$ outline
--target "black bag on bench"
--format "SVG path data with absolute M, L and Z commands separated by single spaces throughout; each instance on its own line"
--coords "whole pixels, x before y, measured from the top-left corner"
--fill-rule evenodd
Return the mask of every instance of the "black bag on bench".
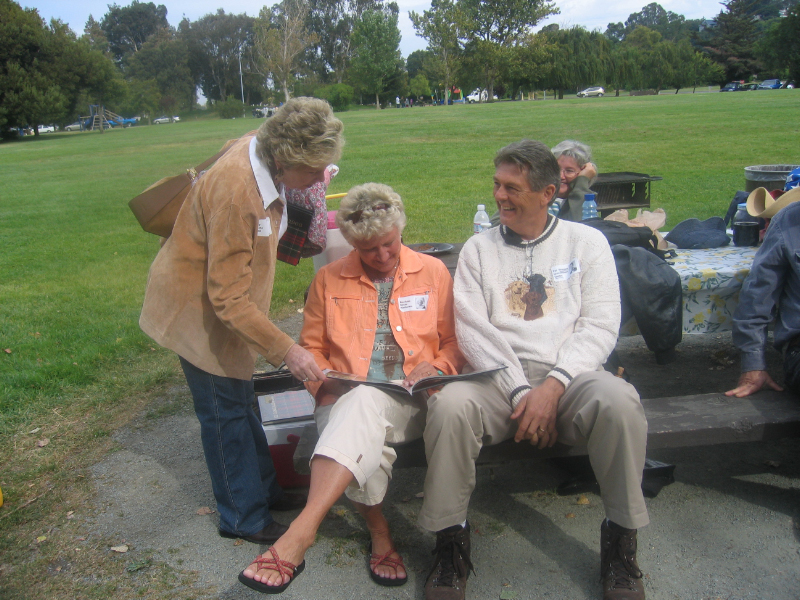
M 665 253 L 657 248 L 658 240 L 653 232 L 650 228 L 645 226 L 633 227 L 621 222 L 597 219 L 583 221 L 582 223 L 598 230 L 604 234 L 611 246 L 618 245 L 633 247 L 643 248 L 651 252 L 660 258 L 664 258 Z

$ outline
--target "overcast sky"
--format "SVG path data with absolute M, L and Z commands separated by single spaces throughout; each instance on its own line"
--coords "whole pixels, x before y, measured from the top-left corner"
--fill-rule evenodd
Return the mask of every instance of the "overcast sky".
M 648 0 L 620 0 L 609 5 L 608 0 L 555 0 L 561 13 L 548 19 L 540 24 L 558 23 L 562 27 L 583 26 L 590 30 L 598 29 L 604 31 L 610 22 L 624 22 L 632 12 L 638 12 L 648 4 Z M 107 5 L 114 3 L 107 0 L 20 0 L 22 7 L 38 9 L 40 15 L 47 20 L 58 18 L 67 23 L 78 35 L 82 34 L 85 23 L 90 13 L 98 22 L 107 11 Z M 164 4 L 168 10 L 168 21 L 175 27 L 184 16 L 192 20 L 196 20 L 206 14 L 216 12 L 218 7 L 224 6 L 226 13 L 245 13 L 256 17 L 263 3 L 251 0 L 156 0 L 152 0 L 157 4 Z M 416 50 L 425 48 L 426 42 L 415 34 L 408 16 L 408 11 L 422 12 L 430 7 L 430 2 L 415 0 L 397 0 L 400 8 L 401 51 L 404 57 Z M 719 14 L 721 6 L 718 0 L 664 0 L 659 2 L 666 10 L 684 15 L 687 19 L 712 18 Z M 126 0 L 117 0 L 117 4 L 126 6 L 131 3 Z M 270 6 L 276 2 L 269 2 Z

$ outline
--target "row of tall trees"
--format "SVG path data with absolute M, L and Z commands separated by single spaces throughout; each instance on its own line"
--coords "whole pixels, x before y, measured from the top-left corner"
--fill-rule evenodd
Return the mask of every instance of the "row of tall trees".
M 355 93 L 370 94 L 379 106 L 382 95 L 406 93 L 405 64 L 399 52 L 398 6 L 382 0 L 284 0 L 270 7 L 264 6 L 256 17 L 226 13 L 223 8 L 194 21 L 183 19 L 176 29 L 168 24 L 166 6 L 135 0 L 125 7 L 112 3 L 99 21 L 90 15 L 80 38 L 58 19 L 46 24 L 35 9 L 24 9 L 14 0 L 0 0 L 0 128 L 32 126 L 42 123 L 64 123 L 88 112 L 87 104 L 102 104 L 118 113 L 151 117 L 196 106 L 198 89 L 210 102 L 224 102 L 234 97 L 247 104 L 278 103 L 296 92 L 326 94 L 344 104 L 351 102 Z
M 108 42 L 108 49 L 126 80 L 157 91 L 162 110 L 173 110 L 168 106 L 191 107 L 197 87 L 209 101 L 222 103 L 234 96 L 249 105 L 285 101 L 294 93 L 343 96 L 348 103 L 356 92 L 375 96 L 378 105 L 382 94 L 399 93 L 403 81 L 404 65 L 399 50 L 398 8 L 396 3 L 379 0 L 284 0 L 271 6 L 264 6 L 256 17 L 226 13 L 222 8 L 195 21 L 183 19 L 175 31 L 168 27 L 165 7 L 135 0 L 127 7 L 112 5 L 98 26 Z M 149 48 L 158 56 L 172 60 L 169 75 L 164 75 L 165 68 L 156 61 L 143 61 L 139 56 Z
M 403 60 L 399 51 L 398 5 L 384 0 L 285 0 L 261 9 L 257 17 L 217 10 L 194 21 L 183 19 L 176 29 L 168 24 L 166 6 L 135 0 L 125 7 L 113 3 L 99 20 L 90 15 L 80 38 L 58 19 L 46 24 L 34 9 L 24 9 L 14 0 L 0 0 L 0 125 L 4 127 L 68 121 L 85 112 L 87 103 L 101 103 L 122 114 L 151 116 L 194 107 L 198 89 L 213 103 L 236 98 L 247 104 L 276 103 L 298 94 L 313 94 L 328 98 L 335 106 L 345 106 L 355 98 L 380 106 L 396 96 L 445 96 L 454 89 L 486 88 L 489 98 L 543 88 L 571 92 L 596 83 L 615 90 L 679 88 L 755 77 L 797 77 L 800 61 L 800 6 L 796 0 L 727 0 L 714 20 L 689 20 L 652 2 L 621 23 L 610 23 L 605 33 L 550 25 L 535 34 L 531 31 L 545 18 L 560 12 L 551 0 L 432 0 L 429 10 L 409 13 L 414 29 L 429 45 Z
M 727 0 L 717 18 L 689 20 L 654 3 L 633 14 L 623 23 L 610 23 L 604 33 L 588 31 L 581 27 L 561 29 L 556 25 L 545 26 L 538 34 L 531 34 L 531 28 L 547 16 L 558 13 L 558 8 L 545 0 L 531 2 L 471 0 L 433 0 L 429 10 L 410 14 L 416 33 L 428 42 L 428 48 L 408 58 L 409 77 L 419 69 L 437 85 L 449 90 L 454 82 L 463 87 L 477 86 L 489 89 L 489 99 L 497 87 L 509 95 L 528 89 L 577 90 L 590 85 L 604 85 L 615 90 L 681 88 L 755 77 L 796 78 L 800 11 L 797 0 Z

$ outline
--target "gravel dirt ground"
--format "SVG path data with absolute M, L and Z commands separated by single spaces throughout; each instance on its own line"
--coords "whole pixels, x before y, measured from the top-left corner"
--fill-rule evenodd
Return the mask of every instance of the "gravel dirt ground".
M 648 457 L 676 465 L 676 481 L 647 502 L 652 523 L 639 531 L 639 563 L 645 574 L 647 597 L 652 600 L 726 600 L 751 599 L 795 600 L 800 597 L 800 439 L 648 452 Z M 217 514 L 198 515 L 198 509 L 215 506 L 187 387 L 174 386 L 163 401 L 180 403 L 179 411 L 115 433 L 119 449 L 92 469 L 97 491 L 96 502 L 86 518 L 87 531 L 128 545 L 131 560 L 146 553 L 178 570 L 196 572 L 194 585 L 176 592 L 175 598 L 256 598 L 261 596 L 238 583 L 236 576 L 263 548 L 217 536 Z M 468 580 L 468 599 L 599 599 L 599 529 L 603 514 L 599 496 L 586 493 L 589 504 L 577 504 L 578 495 L 561 497 L 553 491 L 567 474 L 545 460 L 479 467 L 477 488 L 472 499 L 469 518 L 473 528 L 473 559 L 477 574 Z M 307 568 L 282 596 L 287 599 L 361 600 L 421 598 L 435 537 L 416 526 L 424 475 L 424 469 L 398 469 L 384 505 L 398 546 L 409 570 L 409 583 L 399 588 L 381 588 L 369 580 L 367 572 L 367 531 L 344 497 L 332 510 L 307 555 Z M 617 349 L 643 398 L 725 391 L 738 377 L 738 361 L 729 334 L 685 336 L 673 364 L 658 366 L 640 337 L 622 338 Z M 302 322 L 299 315 L 280 323 L 284 330 L 296 335 Z M 277 520 L 288 523 L 297 513 L 276 513 Z M 771 353 L 772 373 L 779 373 L 779 356 Z

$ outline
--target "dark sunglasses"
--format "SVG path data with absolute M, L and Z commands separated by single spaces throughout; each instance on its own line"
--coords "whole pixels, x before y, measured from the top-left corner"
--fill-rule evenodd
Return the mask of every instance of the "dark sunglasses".
M 355 211 L 344 220 L 354 223 L 352 224 L 358 224 L 361 220 L 365 209 L 361 209 Z M 378 204 L 370 208 L 373 212 L 379 210 L 388 210 L 391 205 L 383 203 L 384 204 Z

